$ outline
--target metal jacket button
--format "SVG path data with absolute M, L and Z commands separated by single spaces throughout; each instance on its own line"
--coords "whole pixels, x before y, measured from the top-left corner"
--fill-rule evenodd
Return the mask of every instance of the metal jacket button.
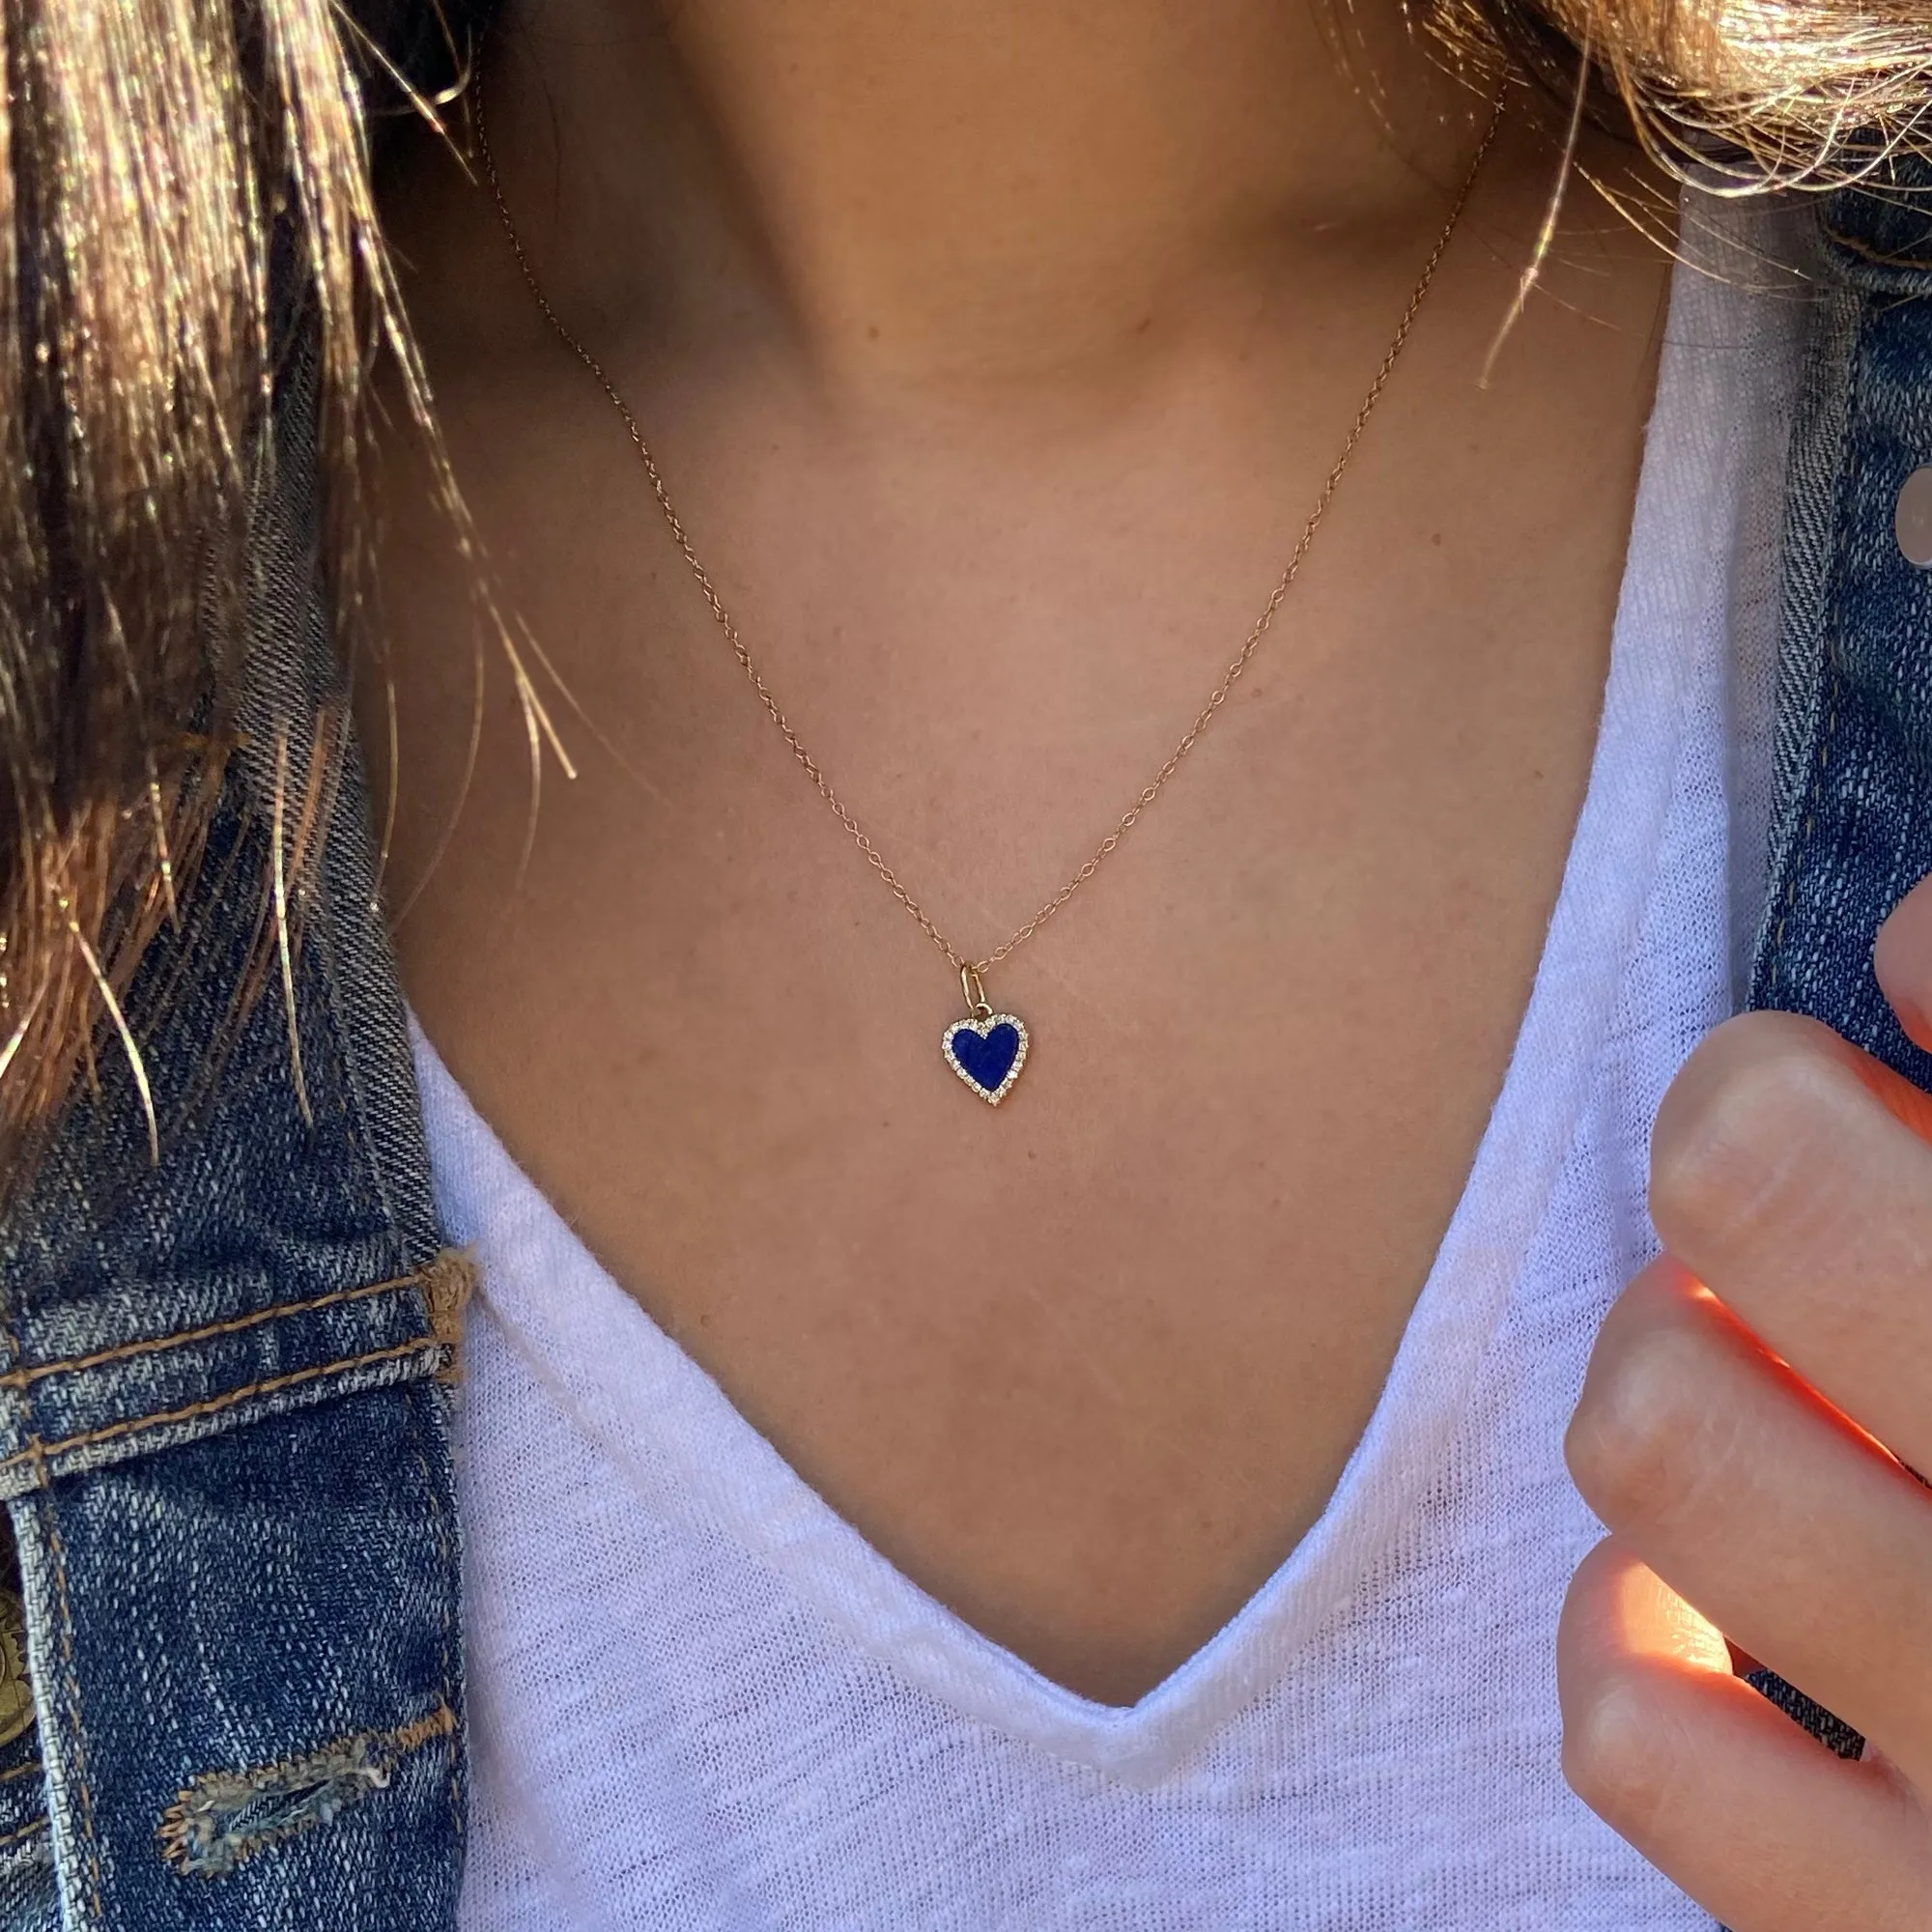
M 1895 533 L 1900 550 L 1911 563 L 1922 569 L 1932 569 L 1932 464 L 1918 469 L 1907 479 L 1898 496 L 1895 513 Z
M 0 1588 L 0 1747 L 10 1744 L 36 1721 L 32 1686 L 27 1670 L 25 1610 L 21 1599 L 10 1589 Z

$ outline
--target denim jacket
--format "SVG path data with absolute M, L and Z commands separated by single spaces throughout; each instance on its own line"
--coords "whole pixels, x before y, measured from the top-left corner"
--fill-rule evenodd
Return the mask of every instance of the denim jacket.
M 69 1106 L 31 1188 L 0 1230 L 0 1480 L 17 1550 L 17 1603 L 0 1601 L 0 1932 L 426 1932 L 454 1925 L 466 1823 L 459 1544 L 449 1435 L 465 1264 L 443 1249 L 355 749 L 315 821 L 291 825 L 275 805 L 278 759 L 301 774 L 327 756 L 344 704 L 323 601 L 313 588 L 313 446 L 298 381 L 278 410 L 279 462 L 254 541 L 252 682 L 218 815 L 180 928 L 155 941 L 130 997 L 161 1134 L 157 1159 L 127 1060 L 104 1035 L 94 1082 Z M 1926 1086 L 1932 1067 L 1896 1028 L 1869 969 L 1873 934 L 1891 906 L 1932 865 L 1932 574 L 1908 563 L 1892 532 L 1900 486 L 1932 459 L 1932 174 L 1898 169 L 1875 191 L 1840 191 L 1816 205 L 1820 245 L 1804 384 L 1789 454 L 1773 808 L 1750 1001 L 1811 1013 Z M 319 838 L 287 973 L 247 998 L 276 850 Z M 1847 1749 L 1857 1742 L 1775 1679 L 1764 1690 Z

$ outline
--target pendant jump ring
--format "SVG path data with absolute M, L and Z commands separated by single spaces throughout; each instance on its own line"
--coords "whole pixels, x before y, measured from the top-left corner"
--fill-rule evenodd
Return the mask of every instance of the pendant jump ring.
M 960 970 L 962 992 L 970 1013 L 977 1019 L 991 1018 L 992 1009 L 987 1000 L 980 972 L 971 963 L 962 963 Z

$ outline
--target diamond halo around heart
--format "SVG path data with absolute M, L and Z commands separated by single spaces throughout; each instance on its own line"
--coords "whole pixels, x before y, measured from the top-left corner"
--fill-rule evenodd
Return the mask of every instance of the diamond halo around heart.
M 1026 1064 L 1031 1039 L 1025 1023 L 1013 1013 L 985 1012 L 950 1023 L 942 1035 L 942 1051 L 948 1065 L 968 1089 L 995 1108 L 1008 1096 Z

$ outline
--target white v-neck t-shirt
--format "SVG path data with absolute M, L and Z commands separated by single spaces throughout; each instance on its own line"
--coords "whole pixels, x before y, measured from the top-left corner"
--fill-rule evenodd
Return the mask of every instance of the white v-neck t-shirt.
M 663 1927 L 745 1932 L 1206 1932 L 1319 1927 L 1362 1932 L 1659 1932 L 1711 1921 L 1576 1802 L 1561 1780 L 1552 1639 L 1567 1577 L 1600 1532 L 1564 1473 L 1560 1442 L 1594 1332 L 1612 1296 L 1655 1250 L 1644 1203 L 1648 1128 L 1664 1087 L 1698 1036 L 1728 1011 L 1750 864 L 1732 857 L 1760 823 L 1783 440 L 1797 381 L 1798 308 L 1684 270 L 1676 279 L 1591 776 L 1543 957 L 1499 1099 L 1372 1419 L 1319 1522 L 1222 1633 L 1131 1708 L 1102 1707 L 1051 1683 L 923 1593 L 828 1506 L 595 1260 L 509 1158 L 420 1037 L 416 1042 L 437 1189 L 449 1233 L 480 1261 L 459 1431 L 475 1814 L 461 1932 L 612 1932 Z

